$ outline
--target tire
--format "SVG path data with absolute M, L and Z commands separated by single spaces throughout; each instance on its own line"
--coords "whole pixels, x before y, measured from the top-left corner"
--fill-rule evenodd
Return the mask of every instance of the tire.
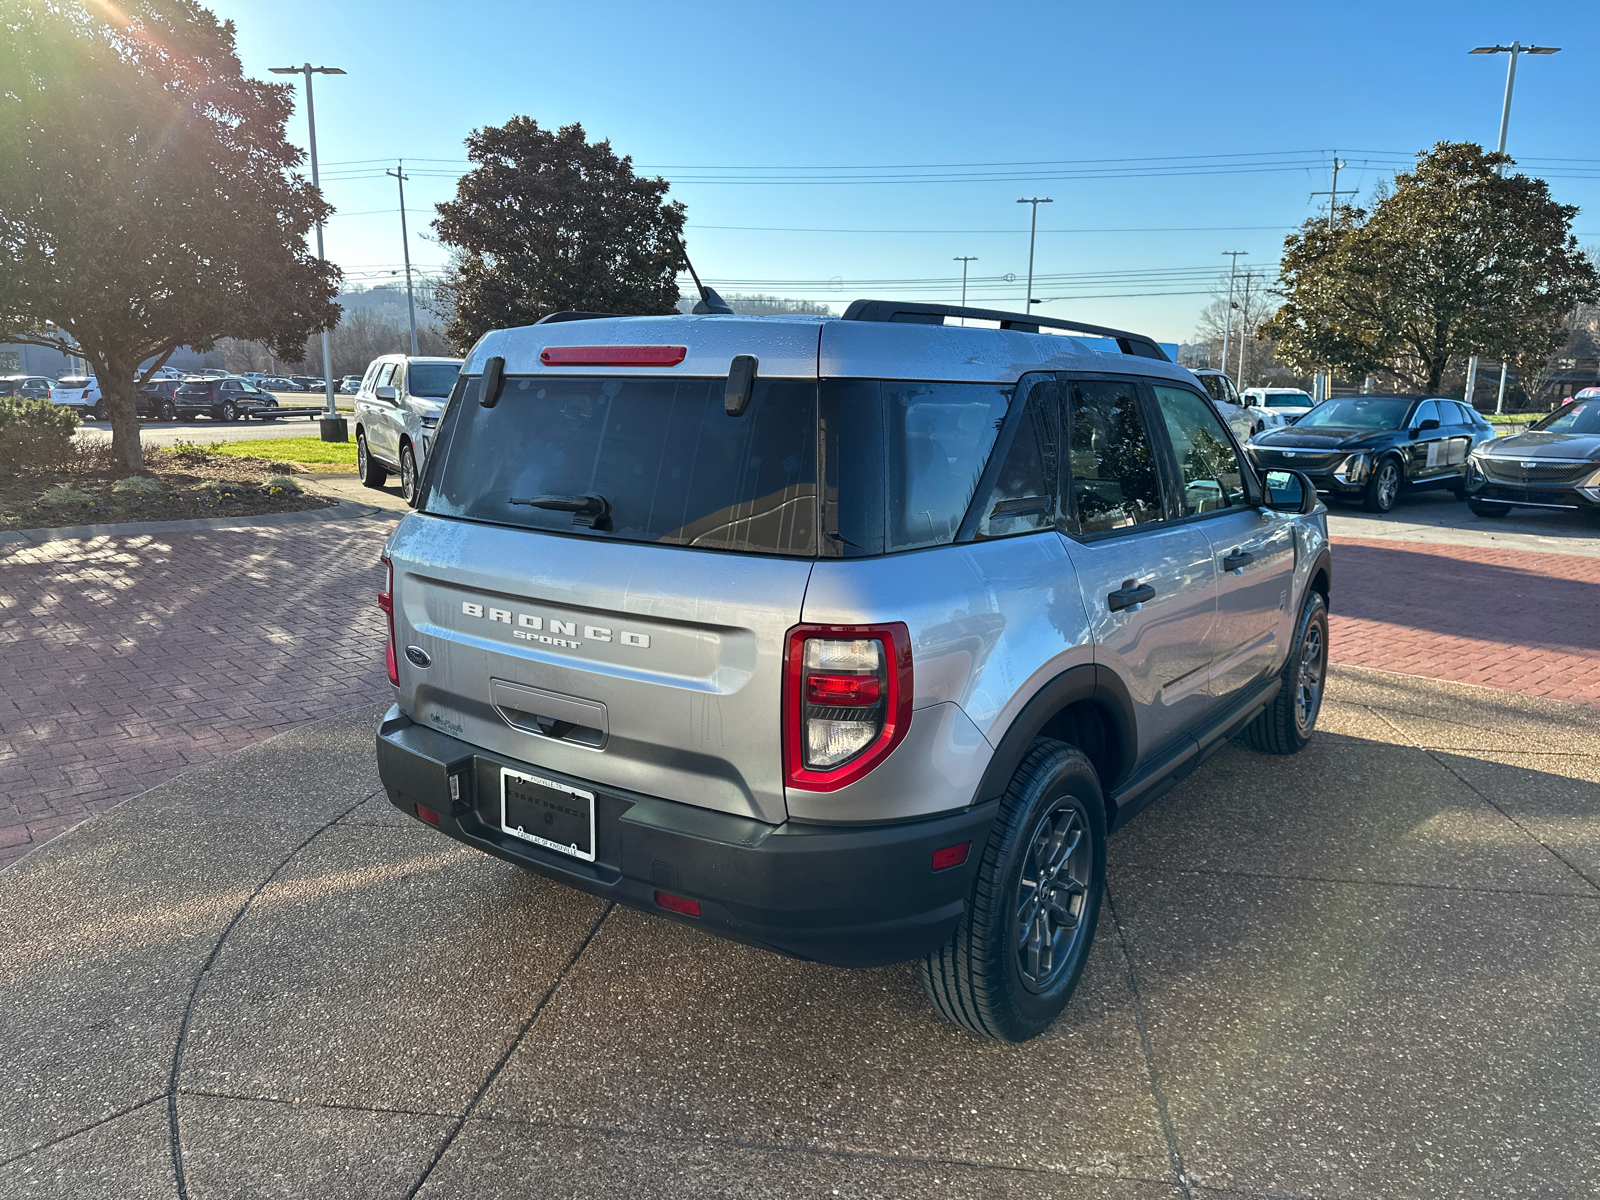
M 1369 512 L 1387 513 L 1392 510 L 1397 502 L 1404 475 L 1400 463 L 1394 457 L 1387 457 L 1380 460 L 1374 469 L 1363 496 L 1363 508 Z
M 177 422 L 179 418 L 174 402 L 170 400 L 165 400 L 160 403 L 159 415 L 160 419 L 169 422 Z
M 1449 488 L 1449 490 L 1455 499 L 1460 502 L 1465 502 L 1467 499 L 1467 493 L 1465 485 L 1460 485 Z
M 1009 783 L 979 865 L 967 910 L 948 944 L 924 957 L 920 972 L 925 992 L 937 1011 L 953 1024 L 984 1038 L 1021 1043 L 1042 1033 L 1069 1002 L 1089 955 L 1104 893 L 1106 820 L 1104 799 L 1096 772 L 1082 751 L 1058 740 L 1038 739 Z M 1063 920 L 1054 930 L 1048 955 L 1037 953 L 1046 946 L 1040 930 L 1049 931 L 1048 911 L 1030 898 L 1048 893 L 1057 915 L 1074 917 L 1070 931 Z M 1052 882 L 1044 889 L 1023 879 L 1043 875 Z
M 357 430 L 357 458 L 358 476 L 362 484 L 368 488 L 381 489 L 387 481 L 388 473 L 383 467 L 379 466 L 369 453 L 364 432 Z
M 1280 688 L 1272 701 L 1237 737 L 1243 745 L 1258 752 L 1285 755 L 1297 753 L 1310 741 L 1325 690 L 1328 650 L 1328 623 L 1326 602 L 1319 592 L 1311 592 L 1306 599 L 1287 660 L 1280 674 Z
M 1499 502 L 1469 498 L 1467 502 L 1469 509 L 1474 515 L 1484 518 L 1505 518 L 1511 511 L 1511 505 Z
M 91 414 L 96 421 L 107 421 L 109 417 L 108 409 L 105 400 L 102 398 L 93 403 L 91 410 Z
M 224 401 L 217 410 L 217 419 L 226 423 L 234 423 L 238 418 L 238 411 L 233 401 Z
M 412 446 L 408 443 L 402 443 L 400 458 L 400 485 L 402 497 L 410 507 L 415 507 L 417 495 L 417 471 Z

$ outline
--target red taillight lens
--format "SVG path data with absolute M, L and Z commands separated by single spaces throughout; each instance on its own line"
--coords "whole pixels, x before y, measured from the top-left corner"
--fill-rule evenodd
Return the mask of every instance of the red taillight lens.
M 786 785 L 810 791 L 834 791 L 862 777 L 886 758 L 904 737 L 910 722 L 913 693 L 912 660 L 908 629 L 901 623 L 870 626 L 797 626 L 789 631 L 783 696 Z
M 967 859 L 971 843 L 967 842 L 936 850 L 932 855 L 932 870 L 936 872 L 962 865 Z
M 387 639 L 385 651 L 387 673 L 389 681 L 392 685 L 398 686 L 399 682 L 396 649 L 396 638 L 393 611 L 393 564 L 386 556 L 381 559 L 386 572 L 386 586 L 378 595 L 378 605 L 387 617 Z
M 701 907 L 699 902 L 664 892 L 656 891 L 655 896 L 656 903 L 661 907 L 687 916 L 696 917 L 701 917 Z
M 686 346 L 553 346 L 544 348 L 539 358 L 544 366 L 608 366 L 663 367 L 679 365 L 686 356 Z

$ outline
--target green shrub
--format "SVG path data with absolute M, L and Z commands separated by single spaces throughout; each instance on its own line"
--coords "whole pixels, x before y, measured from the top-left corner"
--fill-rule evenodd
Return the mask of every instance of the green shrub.
M 65 485 L 59 484 L 51 487 L 41 494 L 39 503 L 43 505 L 85 504 L 93 502 L 93 496 L 87 492 Z
M 75 460 L 73 436 L 80 424 L 78 415 L 47 400 L 0 399 L 0 468 L 32 467 L 37 468 L 63 467 Z
M 187 441 L 178 441 L 171 447 L 170 452 L 177 458 L 187 461 L 204 461 L 210 456 L 210 450 L 196 443 Z
M 146 476 L 131 476 L 117 481 L 112 485 L 113 493 L 135 494 L 144 495 L 160 493 L 166 489 L 159 482 Z
M 293 477 L 284 474 L 275 474 L 266 481 L 266 486 L 269 493 L 275 494 L 281 492 L 298 495 L 302 493 L 302 487 Z

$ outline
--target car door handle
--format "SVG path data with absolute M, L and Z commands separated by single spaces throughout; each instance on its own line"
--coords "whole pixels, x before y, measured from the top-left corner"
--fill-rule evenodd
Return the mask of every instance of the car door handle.
M 1140 605 L 1154 598 L 1156 591 L 1150 584 L 1139 585 L 1136 580 L 1130 579 L 1125 581 L 1120 589 L 1108 593 L 1107 599 L 1109 610 L 1115 612 Z
M 1225 573 L 1239 570 L 1255 560 L 1255 554 L 1240 549 L 1236 549 L 1223 558 L 1223 566 Z

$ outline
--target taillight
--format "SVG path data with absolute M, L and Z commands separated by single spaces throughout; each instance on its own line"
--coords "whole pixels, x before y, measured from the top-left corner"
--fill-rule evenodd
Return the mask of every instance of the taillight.
M 908 629 L 902 622 L 875 626 L 796 626 L 788 632 L 783 701 L 786 782 L 789 787 L 812 791 L 833 791 L 861 778 L 888 756 L 904 737 L 912 717 L 912 657 Z
M 380 559 L 386 571 L 386 583 L 384 589 L 378 593 L 378 603 L 381 610 L 387 615 L 387 640 L 385 649 L 386 667 L 389 682 L 397 687 L 399 683 L 396 649 L 396 637 L 393 610 L 393 564 L 386 556 Z
M 544 366 L 595 366 L 668 367 L 677 365 L 685 359 L 687 350 L 686 346 L 648 345 L 644 346 L 550 346 L 541 351 L 540 360 Z

